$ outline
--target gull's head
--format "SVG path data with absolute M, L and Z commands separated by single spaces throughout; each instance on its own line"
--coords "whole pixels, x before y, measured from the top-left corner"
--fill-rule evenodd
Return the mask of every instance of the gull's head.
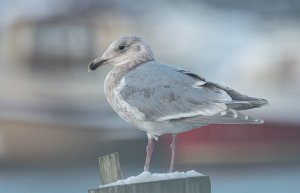
M 132 64 L 134 65 L 143 63 L 154 60 L 154 56 L 152 51 L 151 48 L 148 43 L 143 40 L 142 38 L 135 36 L 124 36 L 120 38 L 111 43 L 110 45 L 101 57 L 98 58 L 91 62 L 88 67 L 89 71 L 95 70 L 100 66 L 104 65 L 105 64 L 110 64 L 114 66 L 122 66 Z

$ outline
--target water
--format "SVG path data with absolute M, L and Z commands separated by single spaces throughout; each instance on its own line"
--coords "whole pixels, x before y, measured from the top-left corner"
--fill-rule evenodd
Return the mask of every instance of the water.
M 300 163 L 295 163 L 293 164 L 274 164 L 252 165 L 229 165 L 201 166 L 187 166 L 179 167 L 179 170 L 195 169 L 200 172 L 209 175 L 211 179 L 213 193 L 251 193 L 255 192 L 270 193 L 298 193 L 300 189 Z M 0 169 L 0 193 L 12 193 L 16 192 L 31 193 L 49 193 L 60 192 L 81 193 L 86 192 L 90 188 L 96 188 L 99 184 L 98 168 L 96 166 L 84 167 L 63 167 L 41 168 L 19 168 L 21 169 L 12 168 Z M 132 175 L 136 175 L 142 171 L 133 167 L 128 166 L 123 172 L 125 177 Z

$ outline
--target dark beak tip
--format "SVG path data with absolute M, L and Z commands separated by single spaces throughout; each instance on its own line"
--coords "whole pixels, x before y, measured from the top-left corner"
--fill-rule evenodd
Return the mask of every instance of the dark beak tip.
M 106 61 L 107 60 L 98 60 L 100 61 L 95 60 L 93 61 L 89 64 L 88 69 L 89 72 L 92 71 L 96 70 L 99 66 L 103 65 Z
M 96 66 L 94 62 L 91 62 L 88 67 L 88 71 L 91 72 L 89 71 L 94 71 L 96 68 Z
M 99 61 L 101 62 L 97 62 L 93 61 L 89 64 L 88 69 L 89 72 L 92 71 L 96 70 L 101 64 L 103 62 Z

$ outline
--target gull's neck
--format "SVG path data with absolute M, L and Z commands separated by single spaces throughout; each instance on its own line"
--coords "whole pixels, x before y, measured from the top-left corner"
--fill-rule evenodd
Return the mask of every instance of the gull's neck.
M 105 90 L 105 92 L 108 92 L 117 86 L 122 78 L 130 71 L 142 64 L 143 63 L 129 62 L 128 63 L 124 63 L 121 65 L 115 65 L 106 77 L 104 84 Z

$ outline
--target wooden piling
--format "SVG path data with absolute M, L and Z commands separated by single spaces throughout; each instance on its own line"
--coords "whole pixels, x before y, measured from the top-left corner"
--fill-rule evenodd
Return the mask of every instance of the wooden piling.
M 122 174 L 120 166 L 119 157 L 118 153 L 116 152 L 111 154 L 103 156 L 98 158 L 100 171 L 100 184 L 103 185 L 111 183 L 116 181 L 122 179 Z
M 184 178 L 163 180 L 157 181 L 145 182 L 129 184 L 109 186 L 104 186 L 97 188 L 88 190 L 88 193 L 211 193 L 211 185 L 209 176 L 198 176 L 196 177 L 190 177 Z M 122 178 L 121 168 L 120 166 L 118 153 L 114 153 L 109 155 L 103 156 L 99 158 L 100 173 L 101 179 L 101 184 L 103 185 L 114 182 Z

